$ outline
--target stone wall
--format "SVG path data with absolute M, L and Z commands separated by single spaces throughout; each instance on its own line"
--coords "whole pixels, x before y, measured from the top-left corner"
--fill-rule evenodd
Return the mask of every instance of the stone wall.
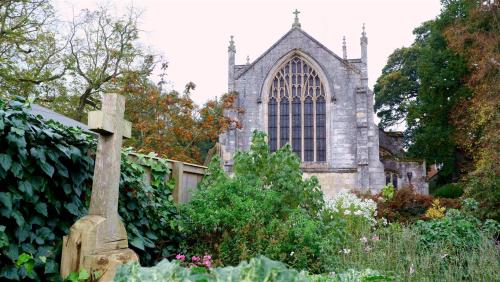
M 357 189 L 357 172 L 328 172 L 316 173 L 304 172 L 303 177 L 307 177 L 316 176 L 323 191 L 325 200 L 332 199 L 336 193 L 343 191 L 351 191 Z

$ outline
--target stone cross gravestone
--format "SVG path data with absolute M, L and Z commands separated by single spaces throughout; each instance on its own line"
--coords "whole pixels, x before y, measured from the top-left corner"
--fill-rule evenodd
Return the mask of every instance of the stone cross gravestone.
M 99 281 L 110 281 L 114 276 L 116 268 L 119 264 L 138 259 L 137 255 L 129 249 L 126 231 L 118 213 L 118 204 L 120 173 L 121 152 L 122 138 L 131 136 L 131 123 L 123 119 L 125 107 L 125 97 L 115 94 L 107 94 L 103 96 L 102 111 L 91 111 L 88 118 L 89 128 L 99 134 L 96 156 L 90 206 L 88 215 L 80 219 L 71 227 L 69 236 L 63 237 L 63 250 L 61 262 L 61 276 L 65 279 L 71 272 L 78 271 L 83 268 L 90 273 L 99 272 Z

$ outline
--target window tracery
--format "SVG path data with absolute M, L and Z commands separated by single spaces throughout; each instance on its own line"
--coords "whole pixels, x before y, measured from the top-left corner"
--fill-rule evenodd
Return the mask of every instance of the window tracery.
M 291 144 L 293 151 L 298 154 L 302 161 L 307 162 L 322 162 L 326 161 L 326 103 L 324 87 L 322 82 L 316 70 L 304 59 L 297 55 L 285 63 L 278 71 L 272 81 L 268 98 L 268 123 L 269 145 L 272 152 L 287 144 Z

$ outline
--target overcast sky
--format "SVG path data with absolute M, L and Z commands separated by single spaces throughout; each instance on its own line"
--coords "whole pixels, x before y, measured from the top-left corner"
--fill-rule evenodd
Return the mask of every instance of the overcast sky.
M 150 47 L 157 53 L 161 53 L 169 63 L 168 76 L 172 88 L 182 90 L 187 82 L 192 81 L 198 86 L 191 97 L 199 104 L 206 102 L 210 98 L 221 95 L 227 91 L 227 48 L 230 35 L 234 35 L 236 46 L 236 64 L 244 64 L 248 55 L 251 61 L 258 57 L 290 29 L 293 21 L 293 10 L 298 9 L 300 21 L 304 30 L 341 57 L 342 53 L 342 36 L 346 36 L 348 58 L 359 58 L 361 27 L 365 22 L 368 39 L 368 57 L 369 85 L 372 87 L 386 63 L 388 56 L 397 48 L 410 45 L 414 38 L 412 30 L 423 22 L 434 18 L 439 14 L 440 8 L 439 0 L 385 0 L 381 1 L 369 0 L 310 0 L 296 1 L 274 0 L 165 0 L 107 1 L 87 0 L 55 0 L 56 8 L 61 17 L 68 17 L 73 9 L 76 13 L 83 8 L 93 9 L 99 5 L 111 6 L 114 13 L 121 13 L 125 7 L 132 5 L 144 11 L 139 26 L 144 31 L 141 35 L 141 42 Z M 157 80 L 157 73 L 152 79 Z

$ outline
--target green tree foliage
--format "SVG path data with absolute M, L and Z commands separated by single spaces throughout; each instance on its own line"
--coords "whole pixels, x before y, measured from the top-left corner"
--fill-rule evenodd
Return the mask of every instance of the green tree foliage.
M 219 160 L 214 159 L 209 168 L 209 174 L 199 186 L 199 190 L 188 203 L 181 207 L 181 218 L 178 222 L 181 230 L 185 232 L 188 251 L 197 254 L 208 252 L 221 264 L 236 264 L 242 260 L 261 254 L 286 263 L 300 269 L 307 269 L 316 273 L 327 271 L 331 266 L 340 245 L 345 236 L 345 221 L 322 216 L 323 201 L 322 194 L 316 178 L 303 179 L 300 167 L 300 161 L 288 145 L 271 154 L 263 133 L 255 132 L 250 150 L 236 154 L 234 165 L 234 175 L 229 177 L 221 170 Z
M 441 13 L 435 20 L 427 22 L 415 29 L 416 41 L 409 47 L 396 50 L 389 58 L 388 62 L 375 86 L 375 107 L 381 120 L 380 125 L 385 128 L 405 122 L 405 140 L 411 155 L 444 164 L 438 180 L 439 186 L 460 179 L 465 180 L 465 192 L 479 200 L 483 209 L 483 217 L 499 218 L 500 186 L 498 163 L 500 156 L 498 148 L 498 115 L 499 111 L 498 96 L 499 83 L 498 74 L 499 49 L 498 45 L 500 30 L 498 15 L 498 5 L 495 1 L 455 0 L 442 1 L 443 7 Z
M 464 84 L 462 79 L 468 72 L 465 60 L 449 49 L 448 44 L 443 34 L 444 30 L 451 21 L 464 16 L 464 1 L 443 2 L 443 12 L 434 20 L 425 23 L 413 31 L 416 36 L 415 42 L 409 47 L 398 49 L 389 57 L 388 64 L 384 67 L 382 75 L 378 80 L 374 88 L 375 92 L 375 109 L 381 120 L 381 126 L 385 128 L 405 122 L 405 140 L 411 155 L 417 157 L 421 157 L 433 162 L 443 163 L 441 175 L 449 180 L 453 177 L 457 177 L 464 162 L 462 150 L 452 137 L 456 129 L 449 119 L 456 102 L 469 95 L 469 90 Z
M 1 0 L 0 5 L 0 97 L 15 93 L 27 97 L 44 97 L 59 86 L 57 82 L 66 72 L 67 68 L 65 63 L 66 55 L 64 49 L 67 45 L 67 41 L 56 27 L 56 21 L 53 8 L 49 0 Z
M 55 122 L 46 122 L 28 112 L 29 104 L 21 100 L 12 100 L 8 102 L 0 99 L 0 280 L 45 279 L 55 281 L 59 279 L 59 265 L 63 235 L 68 235 L 69 229 L 76 220 L 87 213 L 94 162 L 91 154 L 95 149 L 94 137 L 76 128 L 69 128 Z M 139 255 L 143 265 L 150 265 L 158 260 L 176 253 L 179 240 L 175 227 L 170 224 L 177 216 L 177 210 L 172 201 L 172 185 L 164 181 L 168 169 L 164 160 L 158 159 L 153 155 L 141 155 L 127 150 L 122 153 L 122 168 L 120 182 L 119 213 L 123 216 L 131 246 Z M 145 166 L 151 172 L 151 185 L 144 183 Z
M 446 29 L 444 33 L 451 49 L 466 59 L 468 67 L 471 73 L 463 79 L 472 92 L 472 96 L 459 100 L 455 107 L 451 119 L 456 129 L 454 136 L 460 146 L 473 160 L 465 186 L 467 194 L 478 199 L 482 208 L 482 216 L 500 220 L 500 169 L 498 165 L 500 158 L 498 124 L 500 109 L 500 100 L 497 95 L 500 88 L 500 70 L 499 66 L 500 56 L 500 25 L 499 21 L 498 2 L 492 1 L 477 2 L 468 1 L 470 7 L 466 17 L 457 19 Z

